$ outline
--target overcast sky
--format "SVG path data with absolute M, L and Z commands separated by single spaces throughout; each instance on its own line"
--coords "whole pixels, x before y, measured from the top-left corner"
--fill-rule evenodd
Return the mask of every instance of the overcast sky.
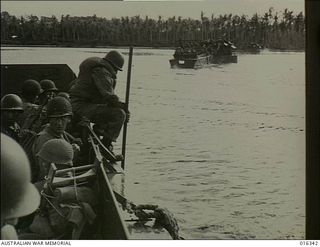
M 94 14 L 100 17 L 110 18 L 115 17 L 140 15 L 141 17 L 148 16 L 156 19 L 160 15 L 165 18 L 174 16 L 178 16 L 196 18 L 200 18 L 200 12 L 204 10 L 205 16 L 210 17 L 212 13 L 216 16 L 222 14 L 227 14 L 231 13 L 240 15 L 244 14 L 250 16 L 256 12 L 261 15 L 267 11 L 272 6 L 279 14 L 286 8 L 293 11 L 297 15 L 301 10 L 304 14 L 304 0 L 216 0 L 182 1 L 178 0 L 174 1 L 90 1 L 5 1 L 1 0 L 1 11 L 7 11 L 9 14 L 17 16 L 23 15 L 23 16 L 32 14 L 38 16 L 49 16 L 54 15 L 59 18 L 61 15 L 82 16 L 90 16 Z

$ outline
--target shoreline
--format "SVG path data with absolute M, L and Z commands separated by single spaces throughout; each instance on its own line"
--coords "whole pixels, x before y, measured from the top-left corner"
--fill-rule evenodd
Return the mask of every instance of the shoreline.
M 97 46 L 93 47 L 89 46 L 71 46 L 65 45 L 67 46 L 57 45 L 44 45 L 46 44 L 40 45 L 31 45 L 11 44 L 1 44 L 1 48 L 4 47 L 26 47 L 24 48 L 31 47 L 46 48 L 44 47 L 53 48 L 94 48 L 101 49 L 108 48 L 106 49 L 114 48 L 118 48 L 122 49 L 127 48 L 131 45 L 126 46 L 124 45 L 114 46 L 108 45 L 110 46 Z M 136 49 L 154 49 L 171 50 L 175 50 L 175 47 L 165 46 L 132 46 Z M 270 48 L 264 48 L 270 51 L 279 52 L 305 52 L 305 49 L 290 49 Z M 244 49 L 237 49 L 238 52 L 248 52 Z
M 75 46 L 64 45 L 66 46 L 60 45 L 44 45 L 46 44 L 40 45 L 32 45 L 10 44 L 5 44 L 1 43 L 1 47 L 37 47 L 41 48 L 41 47 L 60 48 L 103 48 L 127 48 L 131 46 L 129 45 L 124 45 L 114 46 L 110 45 L 106 46 L 98 46 L 98 45 L 93 47 L 91 46 L 83 46 L 79 45 Z M 163 46 L 132 46 L 136 49 L 162 49 L 173 50 L 177 47 Z

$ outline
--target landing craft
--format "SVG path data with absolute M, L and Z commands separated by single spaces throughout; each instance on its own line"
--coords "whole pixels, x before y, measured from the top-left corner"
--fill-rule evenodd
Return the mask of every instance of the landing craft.
M 252 42 L 246 46 L 243 50 L 244 51 L 250 53 L 256 54 L 260 53 L 263 48 L 260 44 Z
M 34 231 L 20 234 L 19 239 L 32 239 L 38 234 L 36 230 L 45 231 L 49 235 L 44 239 L 118 239 L 122 240 L 131 239 L 183 239 L 178 235 L 179 228 L 176 220 L 169 211 L 156 205 L 137 205 L 126 199 L 122 193 L 112 186 L 114 181 L 124 174 L 123 166 L 115 162 L 110 162 L 100 151 L 108 151 L 103 145 L 92 129 L 92 123 L 85 122 L 78 125 L 78 132 L 88 150 L 87 164 L 69 169 L 57 170 L 53 163 L 45 182 L 46 186 L 41 194 L 46 206 L 55 205 L 65 205 L 71 202 L 77 204 L 79 208 L 83 209 L 81 217 L 72 218 L 72 222 L 66 220 L 55 213 L 54 217 L 47 219 L 41 215 L 36 215 L 30 227 Z M 30 78 L 40 80 L 45 78 L 55 81 L 57 88 L 63 91 L 68 91 L 71 82 L 77 77 L 67 64 L 2 64 L 1 69 L 1 95 L 9 93 L 19 94 L 22 82 Z M 59 236 L 54 232 L 65 228 L 67 224 L 73 226 Z M 81 196 L 86 194 L 89 189 L 95 196 L 78 200 Z M 73 177 L 60 177 L 69 172 L 73 172 Z M 51 225 L 53 219 L 56 225 Z
M 176 48 L 175 52 L 173 56 L 175 58 L 169 60 L 171 68 L 191 68 L 196 69 L 212 65 L 213 64 L 237 63 L 237 57 L 234 53 L 236 48 L 231 42 L 220 39 L 215 41 L 214 40 L 200 41 L 180 41 L 180 47 Z

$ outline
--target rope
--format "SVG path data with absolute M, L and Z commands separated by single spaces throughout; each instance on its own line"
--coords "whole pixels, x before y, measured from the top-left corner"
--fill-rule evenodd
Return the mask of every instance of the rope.
M 156 205 L 149 204 L 139 205 L 135 205 L 131 203 L 127 203 L 125 204 L 125 208 L 130 214 L 134 213 L 134 214 L 139 220 L 144 221 L 151 219 L 149 218 L 154 218 L 155 220 L 155 226 L 157 225 L 162 227 L 167 230 L 167 231 L 174 240 L 179 239 L 183 239 L 179 234 L 179 227 L 177 221 L 174 216 L 170 211 L 165 208 L 161 208 Z M 146 212 L 143 210 L 149 210 L 152 212 Z

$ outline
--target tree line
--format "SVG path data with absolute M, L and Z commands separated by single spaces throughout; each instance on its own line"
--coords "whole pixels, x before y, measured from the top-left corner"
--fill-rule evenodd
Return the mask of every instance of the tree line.
M 180 40 L 194 40 L 225 39 L 232 42 L 240 49 L 245 47 L 250 43 L 257 43 L 265 47 L 275 49 L 304 49 L 305 45 L 305 18 L 302 12 L 295 14 L 291 11 L 286 9 L 280 13 L 276 12 L 272 7 L 267 12 L 262 15 L 255 14 L 250 17 L 246 15 L 238 15 L 228 14 L 216 16 L 213 14 L 209 17 L 204 15 L 204 11 L 200 13 L 199 19 L 185 18 L 175 16 L 165 19 L 161 15 L 154 19 L 147 16 L 143 18 L 139 15 L 128 17 L 113 18 L 109 19 L 95 16 L 75 17 L 62 15 L 60 19 L 55 16 L 48 17 L 31 15 L 24 17 L 17 17 L 6 12 L 1 12 L 1 44 L 36 45 L 77 46 L 88 46 L 92 47 L 101 46 L 117 46 L 130 45 L 146 47 L 175 47 Z

